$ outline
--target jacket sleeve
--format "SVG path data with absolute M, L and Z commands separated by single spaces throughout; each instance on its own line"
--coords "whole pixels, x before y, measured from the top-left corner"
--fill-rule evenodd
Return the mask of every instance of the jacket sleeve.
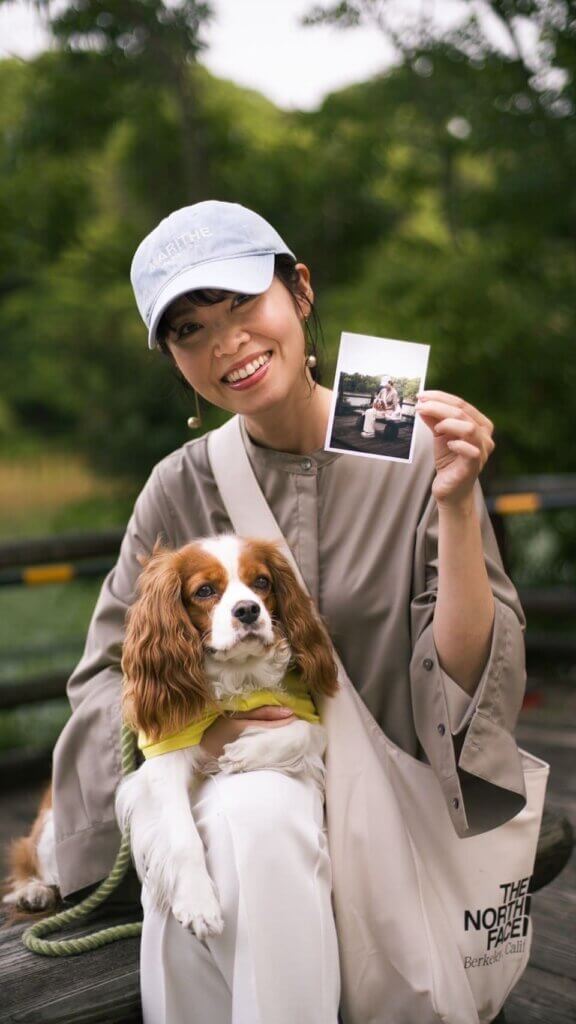
M 486 566 L 495 602 L 495 616 L 489 657 L 473 697 L 469 697 L 440 667 L 433 636 L 433 621 L 438 579 L 438 512 L 435 499 L 431 495 L 417 529 L 411 609 L 412 654 L 410 664 L 410 678 L 416 730 L 425 755 L 440 780 L 456 833 L 462 837 L 488 831 L 517 814 L 525 804 L 526 798 L 521 758 L 513 735 L 525 688 L 525 617 L 515 589 L 504 570 L 480 485 L 476 481 L 474 497 L 480 520 Z
M 90 624 L 82 657 L 68 682 L 67 691 L 73 712 L 57 741 L 53 756 L 53 797 L 57 863 L 61 890 L 66 895 L 99 881 L 109 872 L 118 851 L 120 836 L 114 816 L 114 794 L 121 776 L 121 671 L 120 664 L 126 611 L 134 599 L 136 582 L 141 568 L 137 555 L 150 552 L 158 535 L 169 543 L 170 513 L 156 467 L 138 498 L 127 526 L 116 565 L 104 580 Z

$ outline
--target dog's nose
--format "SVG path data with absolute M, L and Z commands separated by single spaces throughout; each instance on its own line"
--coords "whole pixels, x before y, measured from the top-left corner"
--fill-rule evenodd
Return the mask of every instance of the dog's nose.
M 243 625 L 247 626 L 253 624 L 258 618 L 260 614 L 260 607 L 256 602 L 250 601 L 240 601 L 232 608 L 232 615 L 238 619 Z

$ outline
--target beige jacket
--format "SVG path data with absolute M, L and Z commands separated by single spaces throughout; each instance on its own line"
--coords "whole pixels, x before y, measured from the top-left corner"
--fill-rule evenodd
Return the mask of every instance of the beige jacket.
M 397 745 L 430 763 L 439 778 L 456 832 L 463 837 L 488 829 L 515 814 L 523 804 L 524 786 L 520 761 L 513 734 L 525 687 L 524 616 L 514 587 L 504 572 L 479 484 L 475 493 L 481 521 L 486 562 L 496 606 L 491 652 L 473 701 L 439 668 L 431 625 L 437 584 L 437 508 L 430 489 L 435 474 L 431 431 L 418 421 L 413 464 L 384 462 L 321 450 L 304 457 L 257 447 L 243 430 L 245 444 L 259 482 L 321 612 L 348 673 L 373 716 Z M 159 533 L 174 548 L 198 537 L 231 529 L 208 463 L 205 436 L 184 445 L 156 465 L 135 504 L 115 567 L 106 577 L 90 624 L 84 654 L 67 685 L 73 712 L 57 743 L 54 754 L 55 815 L 58 865 L 64 895 L 100 880 L 111 868 L 120 841 L 113 814 L 113 795 L 120 777 L 120 661 L 125 613 L 135 594 L 139 553 L 150 551 Z

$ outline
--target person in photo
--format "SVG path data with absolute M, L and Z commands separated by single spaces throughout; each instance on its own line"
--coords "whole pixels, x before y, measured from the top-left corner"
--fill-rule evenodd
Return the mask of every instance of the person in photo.
M 398 421 L 402 415 L 400 402 L 398 393 L 391 378 L 384 375 L 381 379 L 381 387 L 371 406 L 366 411 L 364 415 L 364 423 L 361 436 L 365 438 L 375 438 L 375 424 L 378 419 L 389 421 Z

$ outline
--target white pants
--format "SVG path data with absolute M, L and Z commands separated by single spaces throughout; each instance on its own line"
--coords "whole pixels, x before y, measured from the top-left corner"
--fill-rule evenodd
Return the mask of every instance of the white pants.
M 378 414 L 376 410 L 371 407 L 369 407 L 364 414 L 363 432 L 371 435 L 375 435 L 375 424 Z
M 387 422 L 397 422 L 402 419 L 399 410 L 395 413 L 391 412 L 385 413 L 378 411 L 370 406 L 364 413 L 363 433 L 371 436 L 375 436 L 375 425 L 377 420 L 383 420 Z
M 195 780 L 190 804 L 206 851 L 208 869 L 218 891 L 225 923 L 223 934 L 201 941 L 178 923 L 170 912 L 161 912 L 152 904 L 144 885 L 142 895 L 144 917 L 141 947 L 141 991 L 145 1024 L 337 1024 L 340 993 L 340 978 L 337 938 L 331 899 L 331 870 L 324 824 L 324 798 L 318 786 L 308 775 L 287 775 L 273 769 L 227 775 L 221 774 Z

